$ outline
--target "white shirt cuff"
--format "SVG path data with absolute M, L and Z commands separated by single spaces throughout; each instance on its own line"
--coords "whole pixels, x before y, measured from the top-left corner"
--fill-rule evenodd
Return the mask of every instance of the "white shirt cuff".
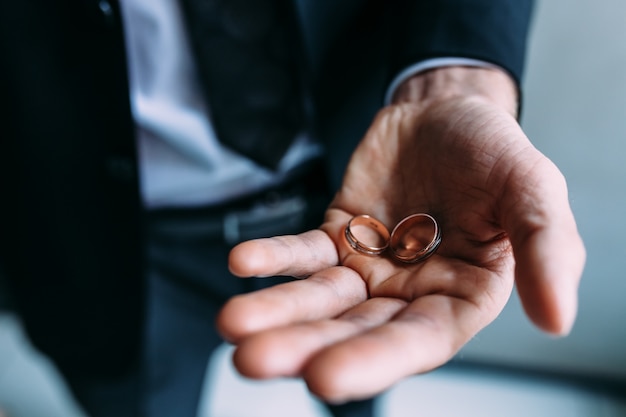
M 384 101 L 385 105 L 390 104 L 397 88 L 407 79 L 419 73 L 429 70 L 442 67 L 451 66 L 463 66 L 489 68 L 500 68 L 497 66 L 485 61 L 468 58 L 456 57 L 442 57 L 438 58 L 434 58 L 421 61 L 410 66 L 401 71 L 393 80 L 389 86 L 386 92 Z

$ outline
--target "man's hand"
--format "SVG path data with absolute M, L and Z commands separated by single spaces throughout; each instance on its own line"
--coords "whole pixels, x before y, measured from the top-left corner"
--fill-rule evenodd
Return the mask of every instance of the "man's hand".
M 573 324 L 577 307 L 577 290 L 586 255 L 569 206 L 566 184 L 558 169 L 529 142 L 512 115 L 515 111 L 515 88 L 506 74 L 494 69 L 446 68 L 420 75 L 403 84 L 393 104 L 382 110 L 351 159 L 342 186 L 328 210 L 322 227 L 304 234 L 245 242 L 232 250 L 229 264 L 233 273 L 241 277 L 283 275 L 307 278 L 231 299 L 223 309 L 217 323 L 224 337 L 238 346 L 233 360 L 241 373 L 252 378 L 303 377 L 312 392 L 328 402 L 339 402 L 371 396 L 384 390 L 406 376 L 431 370 L 447 362 L 464 344 L 501 313 L 515 282 L 529 318 L 540 328 L 553 334 L 566 334 Z M 349 219 L 356 214 L 371 214 L 391 228 L 405 216 L 421 211 L 435 216 L 442 229 L 442 242 L 437 252 L 421 264 L 400 263 L 386 253 L 377 257 L 356 252 L 348 244 L 343 233 Z

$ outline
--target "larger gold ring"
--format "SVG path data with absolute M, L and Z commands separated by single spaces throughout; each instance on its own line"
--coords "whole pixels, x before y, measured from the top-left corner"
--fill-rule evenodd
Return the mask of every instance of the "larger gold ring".
M 408 216 L 396 225 L 391 234 L 389 244 L 392 253 L 395 258 L 403 262 L 414 263 L 421 261 L 427 258 L 435 252 L 441 242 L 441 231 L 437 222 L 433 217 L 425 213 L 419 213 Z
M 347 240 L 351 247 L 360 252 L 369 255 L 378 255 L 387 249 L 390 235 L 388 229 L 378 220 L 368 215 L 363 215 L 352 216 L 345 229 L 345 235 Z

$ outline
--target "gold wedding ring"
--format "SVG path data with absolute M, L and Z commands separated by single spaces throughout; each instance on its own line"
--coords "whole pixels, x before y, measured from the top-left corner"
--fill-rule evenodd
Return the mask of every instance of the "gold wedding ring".
M 388 229 L 378 220 L 368 215 L 363 214 L 352 217 L 345 228 L 345 235 L 350 246 L 359 252 L 369 255 L 379 255 L 388 248 L 390 235 Z
M 435 252 L 441 242 L 441 231 L 437 222 L 433 217 L 425 213 L 418 213 L 406 217 L 396 225 L 391 234 L 389 241 L 389 246 L 394 257 L 402 262 L 411 263 L 415 263 L 424 260 Z
M 382 222 L 368 215 L 363 214 L 352 217 L 345 228 L 345 235 L 350 246 L 359 252 L 369 255 L 380 255 L 389 247 L 394 258 L 405 263 L 416 263 L 424 260 L 434 253 L 441 243 L 441 230 L 436 220 L 427 213 L 417 213 L 406 217 L 395 226 L 391 234 Z

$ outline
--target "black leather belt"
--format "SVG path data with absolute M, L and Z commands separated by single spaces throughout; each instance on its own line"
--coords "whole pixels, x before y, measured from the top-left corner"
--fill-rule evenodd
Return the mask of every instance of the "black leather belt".
M 307 182 L 300 184 L 280 187 L 243 199 L 216 206 L 193 208 L 180 208 L 152 210 L 146 213 L 147 231 L 151 238 L 164 239 L 197 239 L 219 241 L 231 246 L 245 240 L 278 235 L 299 233 L 305 230 L 319 226 L 323 218 L 323 214 L 330 200 L 329 193 L 317 186 Z

